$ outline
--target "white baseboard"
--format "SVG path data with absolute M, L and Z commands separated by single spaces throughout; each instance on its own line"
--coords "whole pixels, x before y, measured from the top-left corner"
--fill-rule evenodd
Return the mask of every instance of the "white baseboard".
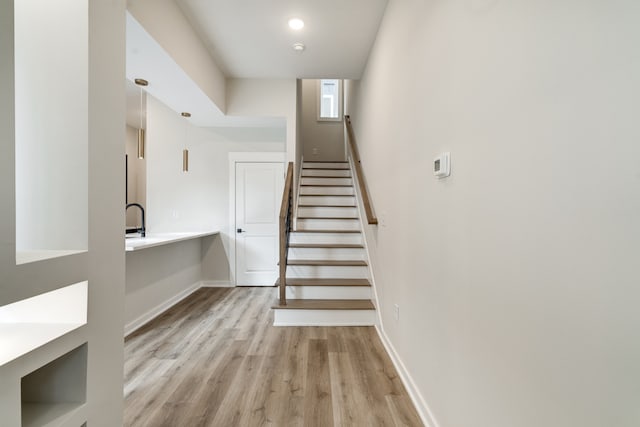
M 201 282 L 196 282 L 178 294 L 153 308 L 148 311 L 134 320 L 125 325 L 124 332 L 125 337 L 141 327 L 173 306 L 190 295 L 202 286 Z
M 432 413 L 432 412 L 426 403 L 423 397 L 412 378 L 383 329 L 377 325 L 375 327 L 381 340 L 395 367 L 398 372 L 403 383 L 422 421 L 426 427 L 440 427 Z
M 201 287 L 235 287 L 235 286 L 231 281 L 227 280 L 210 280 L 206 281 L 202 281 L 201 283 Z

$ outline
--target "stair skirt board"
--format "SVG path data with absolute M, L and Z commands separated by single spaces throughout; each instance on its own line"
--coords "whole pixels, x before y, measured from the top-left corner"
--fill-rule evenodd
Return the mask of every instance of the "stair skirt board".
M 347 207 L 354 208 L 356 207 L 355 200 L 354 196 L 300 196 L 298 200 L 298 208 L 307 207 Z
M 300 196 L 313 195 L 320 195 L 343 196 L 354 196 L 354 188 L 351 186 L 343 186 L 345 187 L 337 186 L 301 186 L 299 194 Z
M 348 299 L 371 299 L 371 286 L 286 286 L 286 299 L 339 299 L 343 300 Z M 279 294 L 279 289 L 275 288 L 274 298 L 277 298 Z
M 306 207 L 299 205 L 297 213 L 298 218 L 312 217 L 323 217 L 354 218 L 358 218 L 358 212 L 357 208 L 353 207 L 326 207 L 322 206 Z
M 294 309 L 276 309 L 274 312 L 274 326 L 371 326 L 375 325 L 375 310 L 316 310 Z
M 320 219 L 310 218 L 301 218 L 296 220 L 296 231 L 305 230 L 343 230 L 360 231 L 360 221 L 357 219 L 330 219 L 326 218 Z
M 320 233 L 308 232 L 304 233 L 292 232 L 289 239 L 289 244 L 306 244 L 304 243 L 313 244 L 363 244 L 363 239 L 361 233 Z
M 350 166 L 348 162 L 344 161 L 339 162 L 303 162 L 303 169 L 345 169 L 350 170 Z
M 302 173 L 302 177 L 342 177 L 351 178 L 351 171 L 348 169 L 325 169 L 307 168 L 303 168 Z
M 366 253 L 364 249 L 360 248 L 291 248 L 290 246 L 288 253 L 288 261 L 303 259 L 343 260 L 366 260 Z
M 302 266 L 287 265 L 287 278 L 321 278 L 334 279 L 345 278 L 349 279 L 354 278 L 368 279 L 368 266 L 310 266 L 306 265 Z

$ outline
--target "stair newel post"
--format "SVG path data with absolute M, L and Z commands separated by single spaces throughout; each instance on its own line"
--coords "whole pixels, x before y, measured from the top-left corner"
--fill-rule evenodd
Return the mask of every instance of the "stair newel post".
M 286 278 L 287 258 L 289 246 L 289 239 L 292 226 L 293 203 L 292 199 L 293 191 L 293 162 L 289 162 L 286 175 L 279 220 L 280 253 L 279 260 L 279 299 L 281 305 L 286 305 Z

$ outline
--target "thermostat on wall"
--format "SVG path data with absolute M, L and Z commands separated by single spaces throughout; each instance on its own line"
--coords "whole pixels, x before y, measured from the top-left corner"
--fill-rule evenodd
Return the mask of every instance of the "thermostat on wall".
M 434 159 L 434 163 L 433 172 L 435 176 L 439 179 L 447 177 L 450 175 L 450 152 L 440 153 L 440 155 Z

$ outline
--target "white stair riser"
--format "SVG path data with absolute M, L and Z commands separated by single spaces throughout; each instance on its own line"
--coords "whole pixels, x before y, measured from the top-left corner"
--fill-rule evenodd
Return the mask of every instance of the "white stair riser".
M 364 249 L 356 248 L 290 248 L 288 254 L 288 260 L 296 260 L 300 259 L 305 260 L 365 260 L 366 254 Z
M 296 222 L 296 229 L 299 230 L 360 230 L 360 220 L 328 219 L 298 219 Z
M 311 186 L 304 187 L 300 187 L 300 195 L 354 195 L 354 191 L 353 187 L 333 187 Z
M 303 177 L 312 176 L 329 177 L 327 176 L 334 177 L 351 177 L 351 171 L 348 169 L 335 170 L 329 169 L 305 169 L 301 172 Z
M 375 324 L 375 310 L 310 310 L 282 309 L 280 310 L 274 310 L 274 326 L 370 326 Z
M 300 180 L 302 185 L 318 185 L 322 186 L 335 185 L 352 185 L 352 178 L 320 178 L 308 177 L 304 177 Z
M 292 232 L 290 236 L 290 243 L 331 244 L 363 244 L 361 233 L 300 233 Z
M 349 163 L 342 163 L 338 162 L 334 163 L 316 162 L 304 162 L 303 164 L 303 168 L 316 168 L 320 169 L 329 168 L 331 169 L 336 168 L 340 168 L 349 169 Z
M 336 278 L 368 278 L 368 266 L 294 266 L 288 265 L 286 274 L 288 278 L 323 278 L 327 279 Z
M 336 206 L 334 205 L 345 206 L 355 206 L 355 197 L 344 197 L 322 196 L 299 196 L 299 205 L 329 205 Z M 304 206 L 299 206 L 299 210 Z
M 370 287 L 364 286 L 287 286 L 286 291 L 286 298 L 289 299 L 371 299 L 371 291 Z M 279 290 L 275 290 L 277 295 Z
M 347 218 L 358 217 L 358 210 L 354 207 L 299 207 L 297 213 L 298 217 L 345 217 Z

